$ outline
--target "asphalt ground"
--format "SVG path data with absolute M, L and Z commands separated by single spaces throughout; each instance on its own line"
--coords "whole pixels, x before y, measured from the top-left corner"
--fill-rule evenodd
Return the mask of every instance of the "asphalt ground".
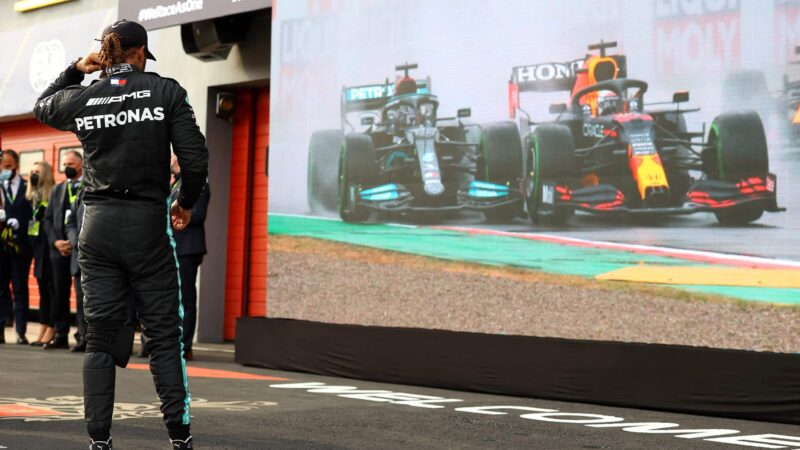
M 800 426 L 747 421 L 525 398 L 498 396 L 378 383 L 243 367 L 234 363 L 231 346 L 205 351 L 195 348 L 196 361 L 189 363 L 190 386 L 193 397 L 193 434 L 198 448 L 243 449 L 481 448 L 585 449 L 800 448 Z M 636 221 L 578 214 L 564 230 L 537 228 L 521 218 L 509 224 L 485 224 L 478 215 L 465 214 L 444 220 L 444 224 L 466 225 L 511 231 L 540 232 L 589 239 L 727 252 L 798 260 L 800 241 L 798 220 L 800 183 L 800 148 L 774 145 L 771 151 L 771 170 L 779 175 L 779 203 L 789 209 L 786 213 L 767 215 L 754 225 L 734 228 L 720 227 L 710 214 Z M 81 356 L 62 351 L 43 351 L 37 348 L 7 344 L 0 347 L 0 449 L 57 449 L 86 448 L 87 440 L 82 419 Z M 133 357 L 131 368 L 118 370 L 114 436 L 116 449 L 169 448 L 146 360 Z
M 671 413 L 442 390 L 244 367 L 233 362 L 232 346 L 216 346 L 214 351 L 195 349 L 196 360 L 188 364 L 192 398 L 192 429 L 197 449 L 370 449 L 378 448 L 457 449 L 657 449 L 800 448 L 800 426 L 696 416 Z M 49 351 L 8 343 L 0 348 L 0 449 L 84 449 L 88 443 L 83 422 L 81 371 L 83 357 L 64 351 Z M 129 369 L 118 369 L 115 419 L 112 434 L 116 449 L 146 449 L 169 448 L 146 360 L 133 356 Z M 738 439 L 751 445 L 709 441 L 715 437 Z M 633 423 L 662 423 L 654 428 L 630 428 Z M 766 434 L 784 437 L 742 438 Z M 627 432 L 621 424 L 630 424 Z

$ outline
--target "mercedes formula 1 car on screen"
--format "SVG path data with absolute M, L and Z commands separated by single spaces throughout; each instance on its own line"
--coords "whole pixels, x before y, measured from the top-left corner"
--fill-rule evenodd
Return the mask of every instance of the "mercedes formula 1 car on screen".
M 762 70 L 754 69 L 740 69 L 731 71 L 726 75 L 722 84 L 723 101 L 721 106 L 724 111 L 736 109 L 749 109 L 757 111 L 764 122 L 767 129 L 772 125 L 790 145 L 800 145 L 800 70 L 798 66 L 800 61 L 796 60 L 788 63 L 783 78 L 782 90 L 769 90 L 766 73 Z M 800 56 L 800 46 L 795 46 L 795 54 Z
M 431 92 L 431 80 L 413 80 L 408 71 L 418 68 L 415 63 L 395 67 L 404 74 L 398 82 L 343 88 L 341 102 L 342 130 L 323 130 L 313 133 L 310 143 L 308 163 L 308 192 L 309 206 L 314 213 L 336 210 L 342 219 L 349 222 L 367 220 L 371 213 L 437 212 L 467 209 L 479 210 L 490 220 L 509 219 L 523 213 L 523 199 L 519 188 L 522 177 L 522 148 L 516 123 L 509 121 L 480 126 L 464 124 L 463 120 L 471 115 L 471 109 L 459 109 L 454 117 L 438 116 L 439 101 Z M 350 122 L 356 115 L 357 125 Z
M 708 132 L 687 132 L 683 115 L 700 109 L 680 109 L 681 104 L 689 99 L 689 92 L 677 92 L 673 96 L 671 109 L 653 110 L 645 107 L 646 81 L 628 79 L 625 55 L 607 55 L 605 50 L 616 46 L 615 41 L 589 45 L 589 50 L 598 52 L 575 61 L 514 67 L 509 85 L 509 108 L 512 119 L 520 112 L 525 158 L 524 192 L 528 214 L 533 222 L 563 226 L 576 210 L 605 214 L 687 214 L 699 212 L 713 212 L 722 224 L 742 224 L 758 220 L 765 211 L 781 211 L 776 202 L 776 176 L 769 172 L 767 144 L 763 125 L 757 113 L 748 111 L 720 114 L 713 121 Z M 550 114 L 558 114 L 554 121 L 536 125 L 520 105 L 520 91 L 547 92 L 560 90 L 571 91 L 569 103 L 550 105 Z

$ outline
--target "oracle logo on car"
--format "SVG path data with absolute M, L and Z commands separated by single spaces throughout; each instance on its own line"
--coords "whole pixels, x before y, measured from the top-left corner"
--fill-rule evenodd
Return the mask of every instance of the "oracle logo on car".
M 589 137 L 603 137 L 605 128 L 603 124 L 598 124 L 584 123 L 582 129 L 584 136 Z

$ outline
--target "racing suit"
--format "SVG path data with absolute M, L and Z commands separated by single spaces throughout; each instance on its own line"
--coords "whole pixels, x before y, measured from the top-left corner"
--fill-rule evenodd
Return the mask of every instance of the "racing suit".
M 35 116 L 43 123 L 60 130 L 74 132 L 83 145 L 84 153 L 83 221 L 78 246 L 87 328 L 87 345 L 83 371 L 86 426 L 92 439 L 106 439 L 110 431 L 114 400 L 115 364 L 124 367 L 130 355 L 133 332 L 125 329 L 126 305 L 131 289 L 135 295 L 136 307 L 151 357 L 150 365 L 165 422 L 172 439 L 185 439 L 189 431 L 189 394 L 185 363 L 182 354 L 182 309 L 179 294 L 180 283 L 169 216 L 170 172 L 170 143 L 182 169 L 182 186 L 176 198 L 182 208 L 190 210 L 199 196 L 207 178 L 208 153 L 185 90 L 174 80 L 141 70 L 129 64 L 116 65 L 108 70 L 108 76 L 87 86 L 80 85 L 85 75 L 72 64 L 44 91 L 34 107 Z

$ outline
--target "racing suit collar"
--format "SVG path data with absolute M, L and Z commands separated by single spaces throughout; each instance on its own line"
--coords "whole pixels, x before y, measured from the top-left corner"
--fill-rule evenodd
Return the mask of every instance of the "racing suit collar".
M 128 63 L 120 63 L 112 66 L 106 69 L 107 75 L 110 76 L 117 75 L 125 73 L 133 72 L 137 72 L 142 71 L 137 67 Z

